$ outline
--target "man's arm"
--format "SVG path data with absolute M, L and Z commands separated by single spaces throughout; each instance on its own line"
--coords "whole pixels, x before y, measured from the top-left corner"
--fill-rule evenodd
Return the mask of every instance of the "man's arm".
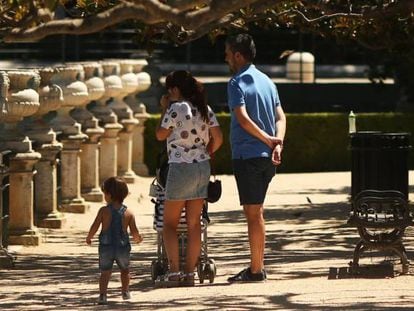
M 280 105 L 276 107 L 276 138 L 283 142 L 285 136 L 286 130 L 286 117 L 284 112 L 281 106 Z
M 283 148 L 283 141 L 285 136 L 286 130 L 286 117 L 283 110 L 281 106 L 280 105 L 276 107 L 276 119 L 277 117 L 276 126 L 276 137 L 280 142 L 276 144 L 277 145 L 273 148 L 272 157 L 272 162 L 276 165 L 282 164 L 281 163 L 281 156 Z
M 239 124 L 246 132 L 255 137 L 264 143 L 272 149 L 274 148 L 274 146 L 281 142 L 280 138 L 271 136 L 257 126 L 249 116 L 244 105 L 233 108 L 234 113 Z

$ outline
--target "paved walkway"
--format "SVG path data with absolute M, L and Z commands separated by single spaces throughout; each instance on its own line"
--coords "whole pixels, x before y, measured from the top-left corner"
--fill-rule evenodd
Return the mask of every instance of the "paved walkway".
M 152 227 L 153 206 L 147 194 L 151 178 L 141 178 L 130 188 L 131 194 L 125 203 L 135 211 L 140 229 L 146 239 L 142 244 L 133 246 L 131 287 L 133 298 L 129 303 L 121 300 L 120 293 L 119 271 L 115 270 L 109 286 L 109 306 L 99 306 L 95 304 L 98 292 L 97 243 L 91 247 L 84 245 L 84 238 L 100 204 L 92 203 L 90 211 L 85 214 L 67 214 L 67 223 L 62 230 L 43 229 L 44 238 L 42 246 L 17 248 L 17 260 L 15 269 L 0 271 L 0 310 L 190 310 L 319 310 L 323 309 L 336 310 L 398 310 L 414 308 L 414 282 L 412 266 L 408 275 L 398 275 L 399 263 L 395 262 L 395 272 L 386 269 L 384 259 L 392 262 L 393 258 L 368 254 L 360 262 L 368 267 L 365 277 L 351 278 L 345 273 L 358 237 L 355 229 L 345 225 L 349 209 L 350 173 L 279 174 L 272 182 L 266 204 L 267 233 L 266 264 L 269 279 L 266 283 L 229 285 L 226 281 L 227 277 L 237 272 L 249 262 L 248 247 L 244 218 L 238 203 L 235 184 L 232 176 L 219 176 L 223 181 L 224 194 L 219 202 L 208 206 L 212 222 L 208 229 L 209 256 L 216 260 L 218 274 L 214 283 L 196 284 L 195 288 L 153 288 L 150 276 L 150 264 L 156 253 L 156 235 Z M 414 254 L 413 229 L 407 229 L 405 243 L 410 259 Z M 410 173 L 410 185 L 414 185 L 414 172 Z

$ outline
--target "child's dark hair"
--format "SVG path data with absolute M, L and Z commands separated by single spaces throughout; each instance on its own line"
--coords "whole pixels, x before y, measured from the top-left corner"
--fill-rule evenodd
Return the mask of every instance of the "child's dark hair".
M 209 121 L 207 105 L 203 85 L 193 77 L 191 73 L 187 71 L 183 70 L 174 71 L 167 75 L 166 80 L 166 89 L 176 87 L 180 90 L 181 94 L 185 99 L 189 101 L 197 108 L 205 122 Z
M 109 177 L 103 182 L 101 187 L 103 192 L 106 193 L 110 194 L 112 200 L 117 202 L 122 203 L 128 194 L 129 192 L 128 187 L 126 183 L 123 178 L 117 177 Z

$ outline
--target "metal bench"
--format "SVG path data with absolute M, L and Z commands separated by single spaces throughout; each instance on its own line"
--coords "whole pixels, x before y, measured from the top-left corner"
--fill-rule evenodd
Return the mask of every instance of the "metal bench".
M 361 238 L 354 249 L 353 259 L 350 263 L 351 273 L 358 273 L 359 259 L 362 253 L 367 250 L 393 251 L 401 259 L 402 267 L 402 274 L 408 273 L 409 263 L 405 249 L 402 242 L 405 229 L 409 226 L 413 225 L 413 220 L 404 194 L 398 191 L 390 190 L 381 191 L 377 190 L 363 190 L 356 195 L 353 201 L 349 218 L 347 222 L 350 226 L 356 227 Z

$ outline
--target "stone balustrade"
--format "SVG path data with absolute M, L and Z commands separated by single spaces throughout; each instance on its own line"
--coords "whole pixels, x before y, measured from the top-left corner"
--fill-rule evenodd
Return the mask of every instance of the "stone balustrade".
M 119 64 L 122 86 L 121 91 L 108 102 L 109 107 L 113 110 L 118 117 L 118 119 L 123 128 L 119 133 L 118 148 L 118 154 L 117 165 L 118 175 L 124 178 L 127 183 L 134 183 L 136 176 L 135 172 L 132 169 L 132 144 L 133 130 L 138 124 L 138 119 L 135 118 L 132 110 L 124 100 L 125 97 L 136 92 L 139 86 L 137 77 L 133 70 L 133 64 L 131 60 L 111 60 L 115 63 Z
M 85 102 L 85 104 L 75 109 L 71 112 L 71 116 L 79 122 L 82 126 L 82 131 L 89 137 L 81 144 L 81 151 L 80 155 L 81 159 L 81 196 L 85 199 L 89 201 L 99 202 L 103 201 L 103 194 L 99 186 L 99 139 L 105 132 L 103 128 L 98 125 L 99 121 L 90 111 L 86 109 L 86 105 L 98 100 L 104 96 L 105 91 L 105 87 L 103 79 L 103 70 L 101 65 L 97 62 L 86 62 L 82 64 L 85 74 L 84 78 L 89 94 L 89 102 Z
M 10 159 L 9 168 L 9 210 L 9 243 L 14 244 L 18 244 L 39 245 L 41 236 L 34 224 L 34 209 L 33 202 L 34 194 L 33 175 L 35 174 L 34 165 L 41 159 L 41 154 L 32 150 L 32 143 L 29 138 L 20 131 L 17 124 L 25 117 L 36 113 L 40 106 L 38 90 L 40 82 L 40 77 L 38 73 L 32 70 L 11 70 L 6 72 L 0 72 L 1 94 L 2 108 L 0 118 L 2 125 L 0 132 L 0 148 L 4 150 L 8 149 L 14 152 Z
M 42 117 L 51 111 L 55 111 L 59 109 L 63 102 L 63 90 L 57 85 L 51 83 L 51 78 L 54 72 L 53 68 L 48 67 L 35 69 L 40 75 L 39 97 L 40 107 L 34 115 L 25 118 L 22 123 L 22 127 L 25 133 L 33 143 L 34 149 L 41 154 L 40 161 L 35 164 L 35 168 L 37 172 L 34 177 L 35 185 L 35 223 L 38 227 L 57 228 L 61 228 L 66 220 L 64 214 L 58 211 L 57 192 L 57 169 L 58 155 L 62 149 L 62 143 L 57 141 L 57 134 L 48 123 Z
M 133 71 L 136 75 L 138 80 L 138 86 L 135 92 L 128 95 L 124 100 L 132 110 L 136 119 L 138 119 L 138 124 L 133 130 L 132 168 L 137 175 L 142 176 L 148 176 L 148 169 L 144 163 L 144 125 L 149 115 L 146 111 L 146 105 L 139 99 L 139 94 L 148 90 L 151 85 L 151 76 L 146 72 L 141 71 L 148 64 L 146 60 L 132 60 Z
M 84 213 L 89 205 L 87 201 L 103 202 L 103 194 L 99 185 L 105 179 L 111 176 L 123 176 L 127 182 L 133 182 L 139 176 L 147 175 L 148 171 L 143 162 L 143 139 L 144 123 L 147 117 L 145 104 L 138 100 L 137 94 L 148 89 L 152 81 L 148 74 L 140 71 L 146 64 L 146 60 L 106 60 L 97 62 L 69 63 L 55 66 L 8 70 L 0 70 L 0 152 L 11 152 L 8 157 L 9 195 L 7 210 L 9 214 L 8 229 L 8 244 L 37 245 L 43 240 L 37 227 L 58 228 L 64 226 L 67 212 Z

